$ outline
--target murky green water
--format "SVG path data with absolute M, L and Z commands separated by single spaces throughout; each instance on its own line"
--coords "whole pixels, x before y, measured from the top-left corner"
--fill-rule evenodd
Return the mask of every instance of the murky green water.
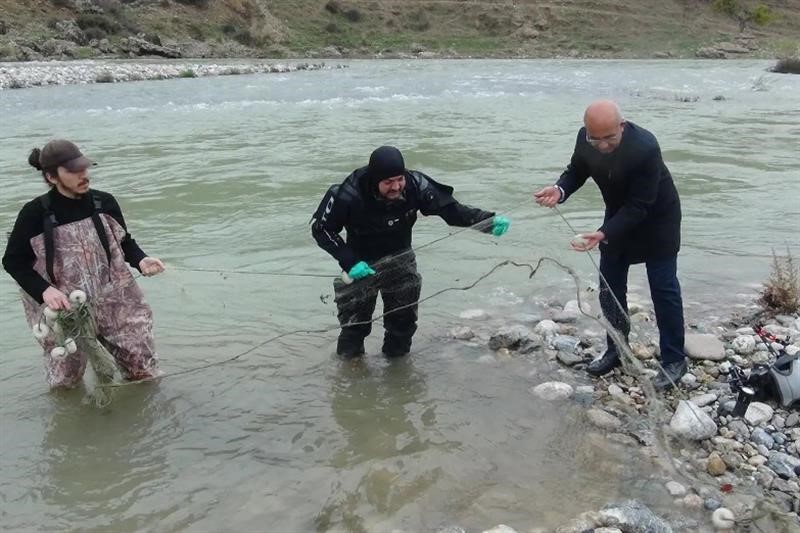
M 328 280 L 188 272 L 176 268 L 277 270 L 335 275 L 338 267 L 311 240 L 307 223 L 326 187 L 364 163 L 373 147 L 389 142 L 404 150 L 408 164 L 456 187 L 460 200 L 509 214 L 514 226 L 499 240 L 468 231 L 418 253 L 424 279 L 423 296 L 445 287 L 469 283 L 502 259 L 554 256 L 575 267 L 589 283 L 595 277 L 585 257 L 566 251 L 571 233 L 556 215 L 525 202 L 535 188 L 553 181 L 568 160 L 584 106 L 595 97 L 617 97 L 629 119 L 656 133 L 683 200 L 684 224 L 680 272 L 689 319 L 706 320 L 744 305 L 768 272 L 771 249 L 799 251 L 800 78 L 766 73 L 764 62 L 504 61 L 401 62 L 351 62 L 349 70 L 0 91 L 0 230 L 8 231 L 21 204 L 44 191 L 40 180 L 25 162 L 28 150 L 55 135 L 76 139 L 100 165 L 93 170 L 93 185 L 118 196 L 135 237 L 146 251 L 167 261 L 174 269 L 159 278 L 139 280 L 154 310 L 163 370 L 171 372 L 230 357 L 281 331 L 336 324 Z M 423 305 L 412 359 L 388 365 L 378 354 L 380 334 L 373 333 L 366 364 L 354 368 L 334 361 L 335 333 L 285 337 L 231 364 L 122 391 L 110 410 L 101 412 L 81 404 L 81 393 L 46 394 L 38 351 L 25 325 L 13 281 L 0 277 L 0 521 L 11 530 L 77 531 L 422 530 L 453 522 L 477 529 L 502 522 L 523 529 L 556 524 L 619 495 L 660 499 L 632 481 L 642 472 L 621 466 L 628 454 L 598 451 L 576 404 L 544 406 L 528 393 L 530 385 L 560 376 L 555 367 L 518 359 L 486 365 L 476 362 L 486 349 L 452 343 L 444 334 L 465 308 L 489 309 L 495 322 L 535 309 L 531 298 L 555 295 L 568 300 L 571 287 L 563 274 L 551 268 L 531 281 L 523 271 L 502 270 L 469 292 L 450 292 Z M 603 213 L 599 195 L 590 183 L 562 209 L 579 230 L 596 229 Z M 426 218 L 417 224 L 416 243 L 427 242 L 448 232 L 442 220 Z M 630 288 L 645 295 L 642 272 L 635 271 Z

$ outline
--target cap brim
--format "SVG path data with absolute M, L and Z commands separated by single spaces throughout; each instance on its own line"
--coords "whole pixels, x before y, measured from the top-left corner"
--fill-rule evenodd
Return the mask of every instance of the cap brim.
M 69 171 L 72 172 L 76 172 L 84 170 L 90 167 L 95 165 L 96 163 L 84 156 L 82 156 L 66 162 L 61 165 Z

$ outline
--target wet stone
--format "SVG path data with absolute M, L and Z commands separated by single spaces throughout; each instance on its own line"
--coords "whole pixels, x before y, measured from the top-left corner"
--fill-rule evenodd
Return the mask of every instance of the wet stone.
M 773 451 L 768 454 L 768 461 L 767 466 L 779 476 L 788 479 L 797 478 L 797 474 L 795 472 L 795 467 L 800 466 L 800 459 L 784 453 L 775 451 Z
M 436 530 L 436 533 L 467 533 L 463 527 L 456 525 L 446 525 L 442 526 Z
M 756 343 L 752 336 L 738 336 L 732 343 L 733 348 L 735 352 L 740 355 L 749 355 L 753 353 L 756 348 Z
M 713 511 L 721 507 L 721 502 L 718 500 L 714 498 L 706 498 L 704 501 L 704 508 L 710 511 Z
M 608 391 L 609 395 L 613 396 L 617 396 L 625 394 L 622 388 L 615 384 L 611 384 L 608 388 Z
M 458 340 L 469 340 L 475 337 L 475 333 L 471 328 L 464 326 L 460 327 L 455 327 L 451 329 L 450 333 L 452 337 Z
M 684 506 L 690 509 L 701 509 L 704 504 L 703 498 L 696 494 L 688 494 L 683 498 L 682 502 Z
M 557 335 L 552 342 L 553 346 L 556 350 L 565 352 L 574 353 L 580 342 L 580 341 L 577 337 L 566 335 Z
M 483 533 L 517 533 L 516 530 L 504 524 L 501 524 L 497 526 L 488 530 L 484 530 Z
M 731 510 L 723 507 L 720 507 L 713 512 L 712 517 L 712 525 L 719 530 L 731 530 L 736 526 L 735 515 Z
M 750 431 L 746 424 L 740 420 L 736 419 L 728 423 L 728 428 L 732 430 L 738 436 L 745 438 L 749 438 L 750 434 Z
M 691 359 L 704 360 L 720 361 L 725 359 L 725 349 L 721 341 L 714 334 L 687 334 L 685 337 L 685 349 L 686 353 Z
M 642 503 L 636 500 L 629 500 L 618 504 L 612 504 L 603 508 L 599 513 L 603 521 L 603 525 L 607 527 L 616 527 L 624 531 L 634 533 L 672 533 L 673 529 L 667 522 L 655 514 L 646 506 Z
M 572 352 L 564 351 L 558 351 L 556 356 L 559 361 L 566 366 L 573 366 L 579 364 L 583 362 L 583 356 L 579 355 Z
M 491 350 L 499 350 L 500 348 L 515 349 L 520 346 L 523 340 L 527 339 L 531 332 L 526 326 L 519 325 L 501 327 L 495 334 L 490 337 L 488 345 Z
M 769 422 L 772 418 L 774 411 L 769 405 L 759 402 L 753 402 L 747 407 L 747 411 L 744 415 L 744 419 L 752 426 L 757 426 Z
M 488 316 L 487 312 L 481 309 L 472 309 L 463 311 L 459 314 L 459 318 L 466 320 L 485 320 Z
M 708 473 L 714 476 L 719 476 L 723 474 L 727 471 L 727 467 L 725 462 L 719 454 L 713 451 L 708 457 L 706 469 Z
M 535 396 L 548 401 L 555 401 L 569 398 L 574 393 L 572 386 L 566 383 L 560 382 L 546 382 L 532 388 L 531 391 Z
M 681 484 L 675 481 L 671 481 L 666 484 L 666 488 L 670 495 L 674 497 L 682 497 L 686 495 L 686 488 Z
M 685 400 L 681 400 L 670 422 L 670 427 L 675 434 L 681 437 L 696 440 L 702 440 L 710 438 L 717 434 L 717 426 L 711 417 L 694 404 Z
M 714 403 L 718 397 L 714 394 L 710 393 L 705 393 L 707 394 L 702 394 L 691 398 L 690 401 L 699 407 L 703 407 L 710 404 Z
M 750 437 L 752 442 L 758 446 L 762 446 L 769 450 L 774 446 L 775 442 L 774 438 L 771 436 L 764 430 L 760 428 L 755 428 Z

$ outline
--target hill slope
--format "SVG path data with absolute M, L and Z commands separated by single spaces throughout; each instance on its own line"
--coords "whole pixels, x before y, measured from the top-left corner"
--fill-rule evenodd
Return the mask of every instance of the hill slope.
M 541 2 L 530 0 L 23 0 L 0 0 L 0 58 L 21 59 L 153 55 L 171 57 L 312 57 L 435 56 L 524 57 L 694 57 L 701 48 L 700 56 L 748 56 L 769 57 L 796 54 L 800 41 L 800 0 L 646 0 L 554 0 Z

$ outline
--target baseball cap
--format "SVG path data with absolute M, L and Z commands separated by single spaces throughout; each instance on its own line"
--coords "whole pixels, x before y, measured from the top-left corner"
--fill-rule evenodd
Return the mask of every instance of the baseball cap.
M 96 164 L 96 163 L 84 156 L 78 147 L 73 143 L 67 140 L 61 139 L 56 139 L 48 142 L 41 151 L 39 161 L 42 168 L 52 168 L 62 166 L 71 172 L 78 172 Z

